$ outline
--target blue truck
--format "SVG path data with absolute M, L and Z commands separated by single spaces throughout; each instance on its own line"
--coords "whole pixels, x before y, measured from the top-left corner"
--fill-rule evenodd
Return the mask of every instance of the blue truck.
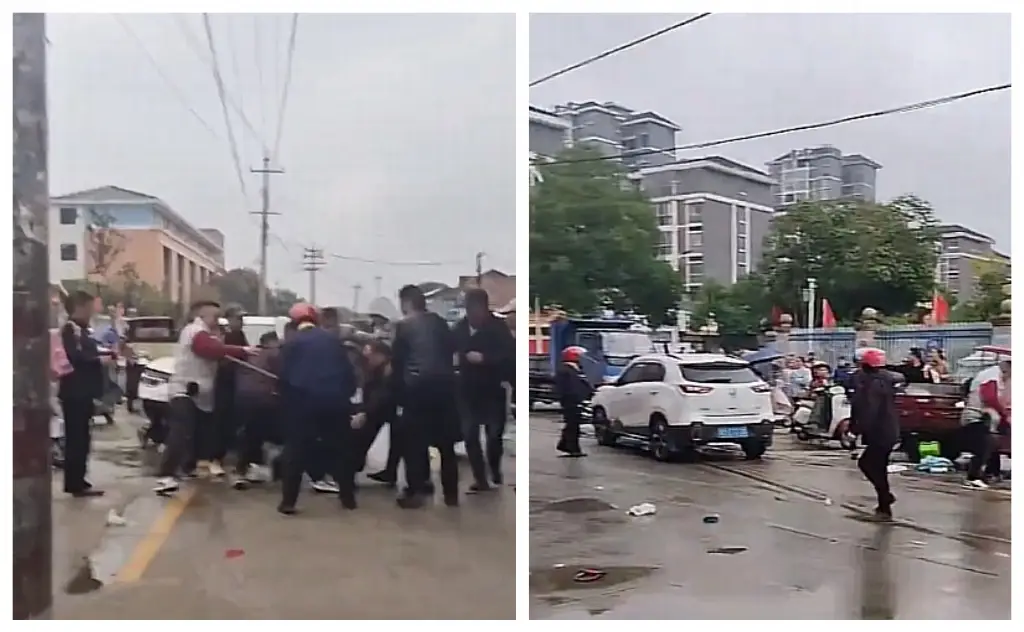
M 530 405 L 531 411 L 535 403 L 557 403 L 557 395 L 554 389 L 554 374 L 561 361 L 561 353 L 567 346 L 578 345 L 588 350 L 581 367 L 591 384 L 596 386 L 616 380 L 627 364 L 637 356 L 655 352 L 655 346 L 647 329 L 631 320 L 609 319 L 566 318 L 553 321 L 550 326 L 550 341 L 548 353 L 531 355 L 529 378 Z

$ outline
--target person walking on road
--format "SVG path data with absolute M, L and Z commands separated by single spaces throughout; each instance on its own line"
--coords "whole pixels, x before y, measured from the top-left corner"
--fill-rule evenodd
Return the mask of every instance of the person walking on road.
M 1010 433 L 1010 399 L 1011 367 L 1010 357 L 1006 356 L 995 366 L 982 370 L 971 382 L 961 418 L 962 431 L 965 445 L 972 455 L 968 468 L 964 486 L 971 489 L 987 489 L 989 485 L 984 478 L 998 479 L 1001 474 L 1001 458 L 998 452 L 996 435 Z
M 888 477 L 888 467 L 890 455 L 900 436 L 898 416 L 895 404 L 896 378 L 884 370 L 886 359 L 884 351 L 874 348 L 866 348 L 859 354 L 860 369 L 852 377 L 853 392 L 850 398 L 851 412 L 850 430 L 852 434 L 860 435 L 865 446 L 858 460 L 858 467 L 874 488 L 878 502 L 874 516 L 878 520 L 892 520 L 892 506 L 896 499 L 891 492 Z
M 290 515 L 295 513 L 303 474 L 322 446 L 327 459 L 326 465 L 338 486 L 338 492 L 342 506 L 348 509 L 356 509 L 353 458 L 353 434 L 351 426 L 351 400 L 357 386 L 353 367 L 343 346 L 335 335 L 317 326 L 317 310 L 311 305 L 299 302 L 290 309 L 289 316 L 297 325 L 297 329 L 280 349 L 279 387 L 283 405 L 289 417 L 285 427 L 285 443 L 282 499 L 278 507 L 280 513 Z
M 399 424 L 403 459 L 405 463 L 406 488 L 397 501 L 402 508 L 417 508 L 423 506 L 425 497 L 432 492 L 429 451 L 430 444 L 437 446 L 441 463 L 441 481 L 445 503 L 449 506 L 458 506 L 458 468 L 454 448 L 457 432 L 457 412 L 455 408 L 455 380 L 453 360 L 456 348 L 452 332 L 442 317 L 427 310 L 425 295 L 417 285 L 407 285 L 400 290 L 399 297 L 404 318 L 397 324 L 393 349 L 393 376 L 399 396 L 400 407 Z
M 169 435 L 158 472 L 160 477 L 154 490 L 158 494 L 165 495 L 175 493 L 179 488 L 178 476 L 182 467 L 197 458 L 208 461 L 216 452 L 219 439 L 216 435 L 217 427 L 213 419 L 215 403 L 215 383 L 219 362 L 226 356 L 244 359 L 257 351 L 246 347 L 227 345 L 220 340 L 218 322 L 220 310 L 219 304 L 213 301 L 203 301 L 193 305 L 191 311 L 196 318 L 181 330 L 175 356 L 175 369 L 168 382 L 169 409 L 168 418 Z
M 515 368 L 515 341 L 507 324 L 490 311 L 488 293 L 482 289 L 469 289 L 465 296 L 466 317 L 459 321 L 453 330 L 458 351 L 458 394 L 461 406 L 461 430 L 475 481 L 469 488 L 472 493 L 492 490 L 488 477 L 488 468 L 491 480 L 496 486 L 503 483 L 501 460 L 503 453 L 503 435 L 507 419 L 505 383 L 512 381 Z M 480 441 L 480 426 L 484 429 L 486 445 L 486 457 Z
M 236 382 L 239 370 L 238 365 L 226 360 L 220 363 L 215 380 L 215 414 L 213 420 L 216 428 L 209 467 L 210 474 L 217 477 L 226 475 L 223 465 L 227 455 L 235 446 L 240 423 L 236 408 Z M 239 347 L 250 347 L 249 342 L 243 330 L 245 312 L 239 305 L 231 305 L 224 311 L 227 322 L 227 328 L 222 341 L 227 345 Z
M 89 332 L 89 324 L 93 316 L 94 298 L 84 291 L 77 291 L 68 296 L 65 303 L 68 319 L 61 329 L 60 337 L 71 371 L 60 377 L 58 394 L 65 425 L 64 492 L 76 497 L 91 497 L 102 496 L 104 492 L 93 487 L 86 479 L 88 461 L 91 445 L 91 421 L 94 414 L 94 401 L 102 396 L 105 382 L 105 368 L 96 342 Z
M 568 457 L 586 457 L 580 446 L 579 440 L 584 406 L 593 396 L 594 390 L 580 368 L 580 362 L 587 352 L 585 348 L 578 346 L 569 346 L 562 351 L 562 362 L 555 375 L 555 386 L 563 416 L 563 428 L 556 449 Z

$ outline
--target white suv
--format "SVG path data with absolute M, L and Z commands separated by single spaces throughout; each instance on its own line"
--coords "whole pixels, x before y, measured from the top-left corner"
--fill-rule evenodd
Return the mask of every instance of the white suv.
M 615 383 L 600 387 L 592 400 L 594 431 L 601 445 L 613 446 L 621 436 L 647 443 L 654 457 L 660 460 L 669 460 L 678 455 L 691 455 L 699 444 L 738 444 L 748 459 L 760 458 L 773 441 L 773 413 L 770 387 L 742 360 L 719 354 L 645 355 L 632 360 Z

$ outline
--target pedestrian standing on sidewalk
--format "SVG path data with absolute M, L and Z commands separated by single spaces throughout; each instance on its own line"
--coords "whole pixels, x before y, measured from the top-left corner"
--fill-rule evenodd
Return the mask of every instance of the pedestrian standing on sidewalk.
M 988 489 L 988 484 L 984 479 L 998 479 L 1001 474 L 1001 458 L 997 449 L 997 435 L 1010 433 L 1010 402 L 1011 362 L 1008 355 L 995 366 L 984 369 L 972 380 L 961 417 L 962 433 L 966 449 L 972 453 L 964 486 L 971 489 Z
M 585 348 L 578 346 L 569 346 L 562 351 L 562 362 L 555 374 L 555 386 L 563 416 L 563 428 L 556 449 L 567 457 L 586 457 L 579 444 L 580 426 L 582 422 L 584 405 L 593 397 L 594 390 L 581 369 L 580 364 L 587 352 Z
M 153 491 L 162 495 L 175 493 L 179 488 L 178 476 L 182 467 L 195 458 L 207 463 L 217 449 L 216 425 L 213 419 L 215 402 L 214 386 L 219 362 L 226 356 L 244 359 L 257 351 L 246 347 L 225 345 L 219 337 L 219 304 L 213 301 L 203 301 L 193 305 L 191 311 L 195 316 L 192 322 L 182 329 L 175 354 L 175 369 L 168 382 L 169 410 L 167 423 L 169 434 L 158 473 L 160 477 Z
M 427 310 L 426 299 L 419 286 L 407 285 L 400 290 L 399 297 L 404 318 L 397 324 L 393 349 L 393 377 L 398 394 L 401 411 L 398 419 L 406 478 L 406 488 L 396 501 L 403 508 L 417 508 L 423 506 L 425 497 L 432 494 L 429 449 L 431 443 L 438 448 L 441 464 L 441 481 L 445 503 L 449 506 L 458 506 L 458 468 L 454 448 L 458 427 L 455 393 L 454 357 L 456 349 L 454 338 L 448 325 L 441 316 Z
M 354 438 L 351 426 L 351 399 L 356 389 L 355 373 L 345 349 L 336 336 L 317 325 L 318 316 L 316 308 L 306 303 L 298 303 L 289 310 L 289 318 L 297 324 L 296 330 L 282 347 L 279 366 L 279 388 L 288 418 L 285 424 L 285 451 L 283 457 L 282 499 L 278 507 L 280 513 L 290 515 L 295 513 L 303 475 L 308 469 L 310 460 L 316 458 L 322 441 L 324 453 L 328 455 L 327 468 L 337 484 L 342 507 L 356 509 L 353 460 L 352 455 Z
M 227 360 L 222 360 L 218 368 L 215 383 L 215 412 L 213 421 L 216 426 L 213 449 L 209 466 L 210 475 L 222 476 L 226 473 L 223 466 L 227 455 L 235 446 L 240 424 L 236 409 L 236 382 L 239 369 L 238 365 Z M 227 322 L 227 329 L 222 339 L 226 345 L 245 348 L 250 346 L 243 329 L 245 312 L 240 305 L 231 305 L 224 311 Z
M 488 293 L 482 289 L 469 289 L 465 295 L 466 316 L 455 325 L 454 334 L 458 352 L 458 393 L 461 415 L 461 431 L 475 481 L 469 488 L 472 493 L 492 490 L 490 482 L 500 486 L 503 481 L 501 462 L 503 454 L 503 435 L 507 419 L 505 383 L 514 380 L 515 362 L 515 341 L 507 324 L 490 311 Z M 486 452 L 481 448 L 480 427 L 484 428 Z
M 103 395 L 106 368 L 99 354 L 97 343 L 90 334 L 89 324 L 93 316 L 94 298 L 84 291 L 77 291 L 68 296 L 65 303 L 68 319 L 61 329 L 61 340 L 71 371 L 60 377 L 58 395 L 64 420 L 65 452 L 64 475 L 64 492 L 76 497 L 102 496 L 104 492 L 93 487 L 86 479 L 88 461 L 91 445 L 91 421 L 94 414 L 94 402 Z
M 874 516 L 878 520 L 892 520 L 891 508 L 896 499 L 891 492 L 888 477 L 888 467 L 890 455 L 899 438 L 900 433 L 895 401 L 895 378 L 884 370 L 886 359 L 884 351 L 874 348 L 866 348 L 860 354 L 860 369 L 852 377 L 853 392 L 850 398 L 851 411 L 850 433 L 861 436 L 865 447 L 858 460 L 858 466 L 875 490 L 878 501 Z

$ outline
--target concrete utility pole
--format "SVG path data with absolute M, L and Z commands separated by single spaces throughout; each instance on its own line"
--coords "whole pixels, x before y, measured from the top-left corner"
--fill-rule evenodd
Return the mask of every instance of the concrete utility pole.
M 375 289 L 375 298 L 381 296 L 382 276 L 378 275 L 374 277 Z
M 303 260 L 303 269 L 309 273 L 309 300 L 312 304 L 316 305 L 316 275 L 325 265 L 323 254 L 323 250 L 312 247 L 308 247 L 304 249 Z
M 475 256 L 476 278 L 478 288 L 482 287 L 483 261 L 485 254 L 484 252 L 478 252 Z
M 352 308 L 354 312 L 358 312 L 359 298 L 362 287 L 362 284 L 357 283 L 352 286 L 353 292 L 353 303 Z
M 270 169 L 270 158 L 265 155 L 262 161 L 262 169 L 251 169 L 250 172 L 262 174 L 262 206 L 260 211 L 252 213 L 261 216 L 260 245 L 260 260 L 258 306 L 259 315 L 266 315 L 267 309 L 267 286 L 268 264 L 267 254 L 269 230 L 269 215 L 280 215 L 270 211 L 270 174 L 284 174 L 283 169 Z
M 51 475 L 49 456 L 50 393 L 49 366 L 49 332 L 50 310 L 48 256 L 48 138 L 45 16 L 41 13 L 13 15 L 13 346 L 13 619 L 47 619 L 52 617 L 52 554 Z

